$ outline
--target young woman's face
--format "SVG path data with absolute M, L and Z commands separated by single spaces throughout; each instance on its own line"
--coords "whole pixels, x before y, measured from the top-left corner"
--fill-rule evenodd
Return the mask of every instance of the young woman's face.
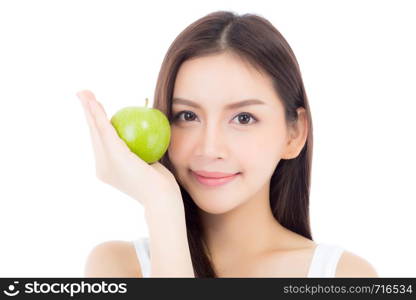
M 271 79 L 231 54 L 225 53 L 218 55 L 202 57 L 185 61 L 180 67 L 174 87 L 172 112 L 174 118 L 171 124 L 172 134 L 168 152 L 168 156 L 175 168 L 177 181 L 185 188 L 199 208 L 208 213 L 217 214 L 224 213 L 260 195 L 268 195 L 270 179 L 284 151 L 287 140 L 287 131 L 284 115 L 284 109 L 272 85 Z M 239 173 L 232 181 L 218 186 L 205 185 L 199 182 L 192 171 L 222 172 L 234 174 Z M 226 106 L 248 99 L 257 99 L 264 103 L 231 108 Z M 189 105 L 190 101 L 199 107 Z

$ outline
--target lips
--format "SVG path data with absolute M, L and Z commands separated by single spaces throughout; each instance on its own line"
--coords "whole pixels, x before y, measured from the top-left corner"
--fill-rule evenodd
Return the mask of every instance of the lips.
M 212 187 L 223 185 L 234 180 L 241 173 L 233 173 L 213 172 L 195 171 L 191 171 L 192 175 L 194 176 L 198 183 L 202 184 L 203 186 Z M 207 176 L 217 176 L 215 177 L 205 177 Z
M 238 173 L 232 173 L 216 172 L 198 171 L 192 171 L 199 176 L 205 177 L 208 178 L 220 178 L 229 177 L 234 175 Z

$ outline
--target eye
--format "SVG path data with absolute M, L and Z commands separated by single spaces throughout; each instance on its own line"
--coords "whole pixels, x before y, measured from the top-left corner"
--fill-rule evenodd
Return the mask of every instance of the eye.
M 245 113 L 241 113 L 236 116 L 240 122 L 242 122 L 243 125 L 248 125 L 250 120 L 250 118 L 255 121 L 253 123 L 257 122 L 257 120 L 252 114 L 244 112 Z
M 194 116 L 196 115 L 193 112 L 189 111 L 182 111 L 178 113 L 174 116 L 174 121 L 190 121 L 188 120 Z M 185 120 L 180 119 L 180 117 L 181 117 L 184 112 L 184 114 Z
M 253 123 L 257 122 L 257 120 L 252 114 L 245 112 L 239 114 L 235 117 L 233 119 L 237 118 L 241 125 L 249 125 Z M 195 119 L 196 115 L 191 111 L 181 111 L 174 116 L 174 121 L 186 121 L 184 122 L 192 121 Z M 251 123 L 249 123 L 251 118 L 254 121 Z M 183 114 L 184 118 L 182 119 L 181 117 Z

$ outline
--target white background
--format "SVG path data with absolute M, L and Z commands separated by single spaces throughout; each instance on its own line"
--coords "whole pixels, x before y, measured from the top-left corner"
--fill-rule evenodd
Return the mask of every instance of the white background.
M 92 90 L 110 115 L 126 105 L 143 105 L 145 97 L 152 98 L 159 69 L 166 51 L 177 35 L 194 21 L 215 10 L 229 10 L 239 13 L 256 13 L 270 20 L 289 42 L 299 62 L 310 103 L 314 129 L 314 142 L 311 196 L 311 222 L 314 241 L 339 245 L 369 261 L 382 277 L 416 276 L 415 209 L 415 129 L 416 21 L 413 1 L 179 1 L 0 1 L 0 277 L 81 277 L 88 252 L 97 244 L 109 240 L 132 240 L 148 234 L 141 205 L 124 194 L 101 182 L 95 176 L 94 158 L 87 123 L 75 92 L 84 89 Z

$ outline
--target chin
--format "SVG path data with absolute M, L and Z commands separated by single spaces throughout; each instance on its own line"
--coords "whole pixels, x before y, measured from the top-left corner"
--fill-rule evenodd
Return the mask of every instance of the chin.
M 235 202 L 231 202 L 233 198 L 225 199 L 209 199 L 204 197 L 202 198 L 196 198 L 191 196 L 194 201 L 195 204 L 205 213 L 218 215 L 227 213 L 231 211 L 236 208 L 239 204 Z

